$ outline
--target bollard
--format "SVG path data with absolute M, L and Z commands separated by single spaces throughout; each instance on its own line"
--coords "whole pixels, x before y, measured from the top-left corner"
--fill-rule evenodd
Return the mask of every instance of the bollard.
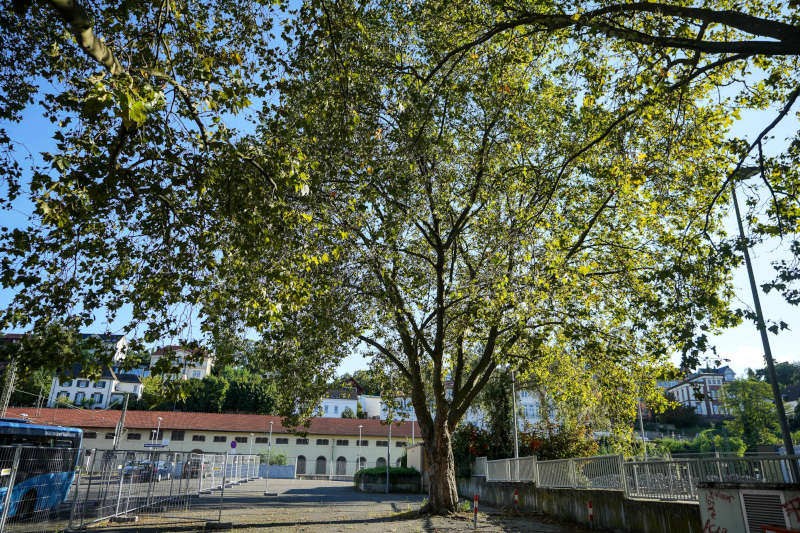
M 588 514 L 590 525 L 593 529 L 594 524 L 593 519 L 594 519 L 593 512 L 592 502 L 588 500 Z
M 518 511 L 519 500 L 518 497 L 518 491 L 516 488 L 514 491 L 514 507 L 515 511 Z
M 474 496 L 473 515 L 473 529 L 477 529 L 477 525 L 478 503 L 478 495 L 476 492 Z

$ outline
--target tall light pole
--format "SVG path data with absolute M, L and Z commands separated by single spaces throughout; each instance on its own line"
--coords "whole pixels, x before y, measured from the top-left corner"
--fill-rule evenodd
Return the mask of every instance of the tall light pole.
M 252 455 L 253 441 L 254 437 L 254 433 L 251 432 L 250 435 L 250 442 L 249 451 L 249 455 Z
M 760 301 L 742 221 L 735 186 L 737 181 L 731 179 L 731 190 L 740 237 L 742 253 L 744 257 L 757 320 L 757 327 L 759 331 L 764 351 L 764 357 L 766 361 L 769 379 L 771 385 L 786 454 L 791 457 L 795 455 L 791 434 L 789 430 L 782 398 L 779 389 L 772 354 Z M 755 168 L 742 168 L 734 173 L 734 177 L 746 178 L 759 171 Z M 796 459 L 789 461 L 795 483 L 800 482 L 800 468 Z M 763 174 L 763 157 L 761 163 L 761 171 Z M 759 154 L 761 157 L 761 147 L 759 143 Z
M 514 372 L 512 368 L 511 373 L 512 399 L 513 413 L 514 435 L 514 458 L 518 459 L 519 455 L 518 436 L 517 410 L 516 403 L 515 383 L 514 376 Z
M 271 447 L 272 441 L 272 437 L 273 421 L 269 421 L 269 425 L 268 450 L 267 458 L 266 473 L 264 496 L 276 495 L 276 493 L 270 493 L 268 490 L 268 486 L 270 469 Z
M 154 444 L 156 443 L 156 439 L 159 437 L 160 433 L 160 426 L 163 419 L 160 415 L 157 419 L 158 421 L 157 429 L 153 435 L 152 442 Z
M 361 424 L 357 427 L 359 427 L 359 439 L 357 445 L 357 453 L 356 464 L 354 470 L 356 473 L 360 468 L 360 458 L 361 454 L 360 449 L 362 442 L 362 431 L 363 425 Z
M 391 417 L 389 420 L 388 429 L 387 452 L 386 475 L 386 488 L 385 490 L 388 495 L 389 492 L 390 479 L 389 473 L 390 475 L 390 455 L 391 433 Z

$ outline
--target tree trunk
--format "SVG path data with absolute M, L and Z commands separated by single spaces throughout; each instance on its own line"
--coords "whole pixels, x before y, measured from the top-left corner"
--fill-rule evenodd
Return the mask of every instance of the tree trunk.
M 447 427 L 446 421 L 439 422 L 434 421 L 433 438 L 425 441 L 425 450 L 427 461 L 429 488 L 429 499 L 427 510 L 432 513 L 439 514 L 446 514 L 456 511 L 458 498 L 455 474 L 454 458 L 452 448 L 451 435 Z

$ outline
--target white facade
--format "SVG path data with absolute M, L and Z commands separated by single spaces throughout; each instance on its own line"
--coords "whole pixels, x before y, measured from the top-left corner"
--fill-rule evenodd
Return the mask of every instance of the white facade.
M 380 418 L 383 404 L 380 396 L 363 394 L 358 396 L 358 402 L 360 404 L 365 417 L 369 419 L 376 418 Z
M 354 418 L 357 414 L 357 400 L 349 398 L 324 398 L 321 403 L 318 417 L 326 418 L 341 418 L 343 413 L 346 408 L 350 408 Z
M 675 401 L 684 406 L 694 408 L 696 413 L 701 416 L 725 415 L 721 402 L 722 388 L 727 381 L 723 373 L 701 373 L 693 375 L 667 390 L 673 397 Z
M 129 379 L 129 376 L 119 376 L 107 370 L 98 381 L 94 381 L 81 377 L 61 380 L 57 377 L 53 378 L 50 394 L 47 403 L 47 407 L 55 407 L 62 401 L 66 401 L 76 405 L 97 409 L 106 409 L 115 405 L 121 405 L 124 399 L 124 393 L 130 393 L 134 399 L 140 399 L 143 391 L 143 385 L 139 379 Z
M 203 361 L 188 361 L 187 358 L 191 355 L 191 351 L 183 347 L 177 346 L 168 346 L 158 349 L 150 355 L 150 370 L 164 357 L 175 357 L 175 362 L 180 368 L 177 376 L 183 379 L 202 379 L 211 374 L 213 363 L 213 357 L 209 355 L 204 356 Z

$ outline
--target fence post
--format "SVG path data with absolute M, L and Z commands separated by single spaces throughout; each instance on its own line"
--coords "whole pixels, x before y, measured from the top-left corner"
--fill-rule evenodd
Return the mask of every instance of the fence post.
M 622 454 L 617 456 L 617 463 L 620 475 L 621 483 L 625 498 L 628 499 L 630 498 L 630 494 L 628 484 L 627 476 L 625 471 L 624 458 Z
M 574 465 L 574 461 L 571 457 L 568 461 L 568 476 L 569 486 L 572 488 L 576 488 L 575 470 Z
M 76 510 L 77 502 L 79 494 L 80 485 L 82 474 L 81 461 L 84 456 L 83 450 L 78 450 L 78 457 L 77 466 L 78 470 L 77 475 L 77 479 L 75 483 L 73 501 L 70 509 L 70 513 L 68 525 L 68 530 L 72 530 L 74 518 Z M 92 461 L 94 461 L 94 452 L 92 452 Z
M 14 457 L 12 463 L 11 471 L 9 474 L 8 488 L 5 496 L 2 513 L 0 517 L 0 533 L 4 532 L 7 519 L 17 471 L 19 467 L 20 457 L 22 449 L 21 447 L 16 447 Z
M 532 480 L 535 484 L 538 488 L 540 483 L 539 476 L 539 472 L 537 459 L 535 455 L 531 455 L 532 463 Z
M 124 481 L 124 462 L 123 466 L 120 470 L 120 478 L 117 497 L 115 512 L 114 516 L 119 516 L 119 510 L 121 501 L 123 485 Z M 132 464 L 131 469 L 131 481 L 133 477 L 134 468 L 133 463 L 135 461 L 131 461 Z
M 228 458 L 228 452 L 226 452 L 224 458 L 223 475 L 220 494 L 219 512 L 217 521 L 221 523 L 222 514 L 222 510 L 224 502 L 224 491 L 225 487 L 227 470 Z

